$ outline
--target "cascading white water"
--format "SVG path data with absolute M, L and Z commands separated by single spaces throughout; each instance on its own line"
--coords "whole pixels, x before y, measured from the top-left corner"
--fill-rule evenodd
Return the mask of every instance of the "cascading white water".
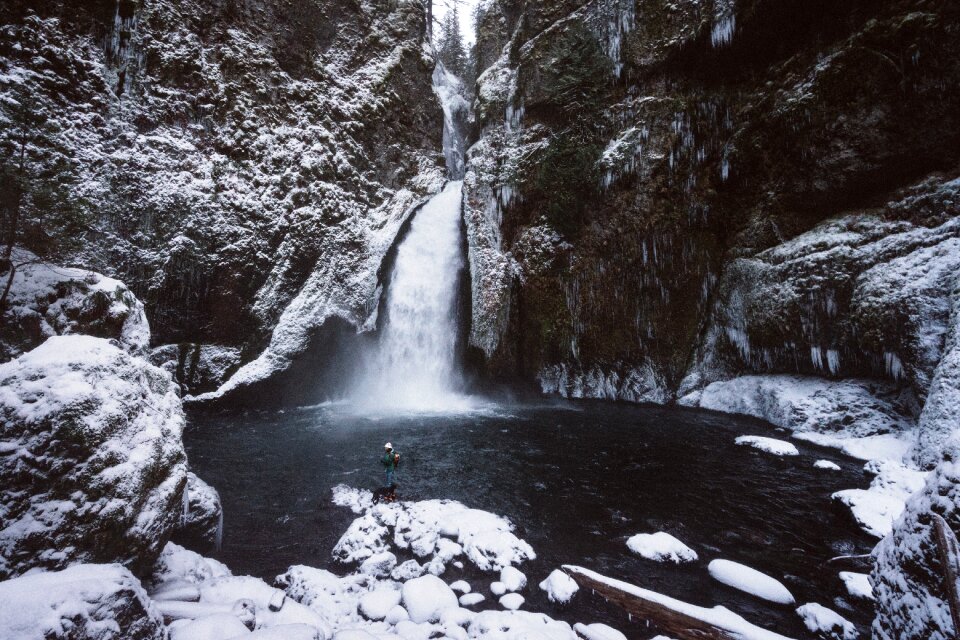
M 362 388 L 363 398 L 355 398 L 364 405 L 392 409 L 417 410 L 442 410 L 462 407 L 464 399 L 459 395 L 461 381 L 456 361 L 457 326 L 456 307 L 460 273 L 464 266 L 461 244 L 461 182 L 449 182 L 441 193 L 434 197 L 416 214 L 408 233 L 398 249 L 387 292 L 384 323 L 377 353 L 370 365 Z
M 449 176 L 454 179 L 416 213 L 408 232 L 399 246 L 386 291 L 385 312 L 377 351 L 368 362 L 362 381 L 355 389 L 353 399 L 355 403 L 368 408 L 392 410 L 439 411 L 464 409 L 470 401 L 460 393 L 463 385 L 456 358 L 458 332 L 457 304 L 461 273 L 465 266 L 461 243 L 462 178 L 464 166 L 464 120 L 469 117 L 469 105 L 462 96 L 462 82 L 438 64 L 433 76 L 434 88 L 443 108 L 444 124 L 443 144 Z

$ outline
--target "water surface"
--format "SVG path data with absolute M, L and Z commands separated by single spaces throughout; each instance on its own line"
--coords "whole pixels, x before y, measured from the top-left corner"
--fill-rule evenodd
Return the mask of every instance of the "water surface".
M 234 570 L 271 579 L 292 564 L 305 564 L 345 572 L 329 555 L 355 515 L 331 504 L 331 488 L 340 483 L 375 489 L 383 476 L 378 461 L 384 441 L 391 441 L 403 455 L 400 482 L 403 499 L 449 498 L 511 518 L 539 558 L 520 567 L 529 577 L 526 607 L 572 622 L 608 622 L 631 637 L 646 638 L 652 634 L 600 599 L 580 592 L 568 608 L 550 604 L 535 585 L 560 564 L 573 563 L 703 606 L 724 605 L 758 624 L 797 638 L 809 637 L 792 608 L 770 605 L 711 580 L 705 566 L 718 556 L 743 563 L 781 579 L 801 603 L 820 602 L 866 629 L 873 611 L 847 597 L 835 569 L 822 565 L 830 556 L 868 552 L 873 543 L 829 497 L 835 490 L 869 485 L 860 463 L 833 451 L 796 441 L 802 455 L 782 459 L 733 442 L 742 434 L 780 436 L 762 421 L 695 410 L 600 403 L 500 407 L 457 415 L 355 416 L 344 406 L 319 407 L 282 412 L 192 416 L 185 438 L 192 468 L 220 491 L 226 517 L 222 551 L 214 554 Z M 624 542 L 629 535 L 660 530 L 670 532 L 698 552 L 700 562 L 680 566 L 650 562 L 631 554 Z M 491 578 L 468 570 L 464 576 L 496 606 L 485 586 Z M 842 472 L 813 469 L 813 461 L 824 458 L 840 464 Z M 450 582 L 462 573 L 450 570 L 443 577 Z

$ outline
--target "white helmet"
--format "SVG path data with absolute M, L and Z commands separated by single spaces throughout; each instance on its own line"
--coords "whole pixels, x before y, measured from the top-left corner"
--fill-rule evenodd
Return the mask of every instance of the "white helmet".
M 385 450 L 386 449 L 392 449 L 392 444 L 388 442 L 384 445 Z

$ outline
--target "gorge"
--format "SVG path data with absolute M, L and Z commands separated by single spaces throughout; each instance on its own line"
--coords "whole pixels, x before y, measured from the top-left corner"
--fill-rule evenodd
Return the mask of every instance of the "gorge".
M 0 6 L 0 199 L 4 296 L 0 308 L 0 638 L 430 638 L 650 638 L 674 635 L 571 587 L 572 564 L 671 598 L 739 638 L 944 639 L 957 634 L 958 430 L 960 388 L 960 8 L 950 0 L 817 1 L 759 0 L 483 0 L 469 5 L 475 28 L 467 57 L 450 60 L 450 4 L 411 0 L 94 0 L 9 0 Z M 386 440 L 401 448 L 400 503 L 373 505 Z M 789 592 L 792 604 L 765 599 L 751 568 Z M 425 600 L 454 603 L 419 615 Z

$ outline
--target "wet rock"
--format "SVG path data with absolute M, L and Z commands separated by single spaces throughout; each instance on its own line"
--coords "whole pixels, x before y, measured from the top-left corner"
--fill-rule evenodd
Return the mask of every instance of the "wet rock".
M 216 490 L 191 472 L 188 473 L 181 521 L 173 535 L 173 541 L 184 546 L 201 551 L 214 548 L 219 549 L 222 537 L 223 515 L 219 494 Z
M 180 385 L 184 394 L 199 394 L 215 390 L 227 380 L 240 366 L 242 362 L 241 352 L 238 348 L 220 345 L 202 344 L 180 344 L 178 345 L 164 345 L 151 350 L 149 359 L 155 365 L 169 372 Z
M 0 470 L 0 500 L 6 525 L 0 535 L 0 576 L 9 577 L 35 567 L 57 569 L 76 562 L 120 562 L 142 572 L 149 569 L 180 520 L 186 475 L 186 461 L 181 436 L 185 416 L 169 375 L 103 339 L 86 336 L 51 337 L 41 346 L 0 367 L 0 420 L 5 425 Z
M 60 571 L 40 572 L 0 582 L 0 635 L 6 638 L 57 640 L 109 640 L 119 637 L 131 640 L 164 640 L 168 636 L 161 617 L 137 580 L 127 569 L 119 565 L 78 564 Z

